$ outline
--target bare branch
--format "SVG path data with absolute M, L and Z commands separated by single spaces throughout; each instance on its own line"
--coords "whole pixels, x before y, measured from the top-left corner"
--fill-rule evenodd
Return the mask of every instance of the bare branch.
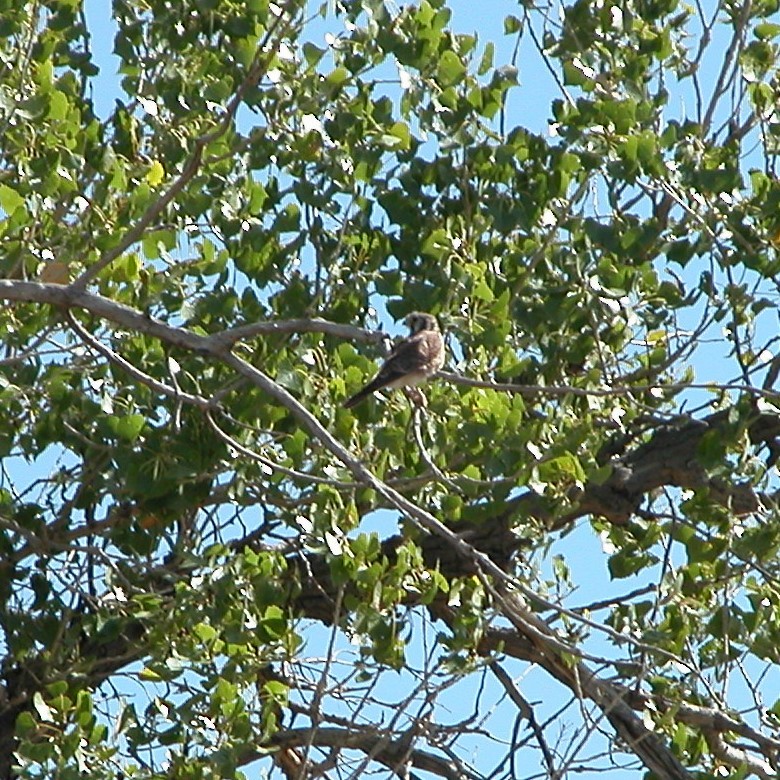
M 403 740 L 388 740 L 386 734 L 375 729 L 351 730 L 332 727 L 321 727 L 316 729 L 306 728 L 281 730 L 272 736 L 270 744 L 281 747 L 302 747 L 308 744 L 319 747 L 358 750 L 372 755 L 375 760 L 395 771 L 399 766 L 406 762 L 418 769 L 451 780 L 477 780 L 480 776 L 472 772 L 466 772 L 463 767 L 454 766 L 450 758 L 443 758 L 432 753 L 412 748 Z M 258 760 L 263 754 L 256 751 L 249 751 L 241 761 L 242 765 Z

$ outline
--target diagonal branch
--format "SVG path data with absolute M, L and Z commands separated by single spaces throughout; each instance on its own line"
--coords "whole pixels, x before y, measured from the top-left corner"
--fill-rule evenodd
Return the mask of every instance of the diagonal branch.
M 691 776 L 659 736 L 648 728 L 625 701 L 621 690 L 598 677 L 584 662 L 573 660 L 577 654 L 573 646 L 567 651 L 561 648 L 562 642 L 548 625 L 528 609 L 518 596 L 509 589 L 500 593 L 503 614 L 510 619 L 519 638 L 523 640 L 520 646 L 522 656 L 537 663 L 578 696 L 588 698 L 597 705 L 620 737 L 645 766 L 659 777 L 668 780 L 690 780 Z M 500 648 L 491 642 L 493 636 L 488 632 L 479 650 L 491 654 Z M 502 651 L 512 654 L 513 643 Z M 532 657 L 527 657 L 530 648 Z
M 521 715 L 528 721 L 541 750 L 550 780 L 557 780 L 561 774 L 556 770 L 554 758 L 551 750 L 547 743 L 543 732 L 536 718 L 531 705 L 516 686 L 506 670 L 496 661 L 491 661 L 489 665 L 491 670 L 504 688 L 507 694 L 516 706 Z

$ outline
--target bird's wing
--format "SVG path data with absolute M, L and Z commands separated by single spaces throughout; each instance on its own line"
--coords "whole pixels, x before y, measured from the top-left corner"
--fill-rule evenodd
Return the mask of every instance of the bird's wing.
M 375 379 L 383 386 L 389 384 L 410 374 L 416 374 L 422 372 L 427 373 L 431 362 L 431 340 L 428 336 L 435 336 L 436 334 L 425 331 L 403 340 L 397 344 L 380 369 Z

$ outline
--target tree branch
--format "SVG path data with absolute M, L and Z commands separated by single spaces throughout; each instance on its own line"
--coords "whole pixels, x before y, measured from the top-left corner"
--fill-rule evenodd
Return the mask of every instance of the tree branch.
M 386 734 L 370 727 L 360 731 L 329 727 L 309 728 L 285 729 L 277 732 L 269 739 L 272 745 L 285 748 L 302 747 L 310 744 L 318 747 L 359 750 L 396 772 L 407 763 L 416 768 L 450 780 L 465 780 L 479 776 L 454 765 L 451 759 L 438 756 L 426 751 L 411 748 L 407 741 L 402 739 L 390 740 Z M 266 754 L 256 751 L 248 751 L 240 763 L 244 765 L 259 759 Z

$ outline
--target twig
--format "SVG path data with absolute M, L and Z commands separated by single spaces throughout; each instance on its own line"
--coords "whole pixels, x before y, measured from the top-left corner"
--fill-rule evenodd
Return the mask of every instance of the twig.
M 555 768 L 554 758 L 543 733 L 534 714 L 533 708 L 517 688 L 509 675 L 499 663 L 493 660 L 489 665 L 490 669 L 502 685 L 510 698 L 517 707 L 521 714 L 528 722 L 542 751 L 550 780 L 556 780 L 561 776 Z

